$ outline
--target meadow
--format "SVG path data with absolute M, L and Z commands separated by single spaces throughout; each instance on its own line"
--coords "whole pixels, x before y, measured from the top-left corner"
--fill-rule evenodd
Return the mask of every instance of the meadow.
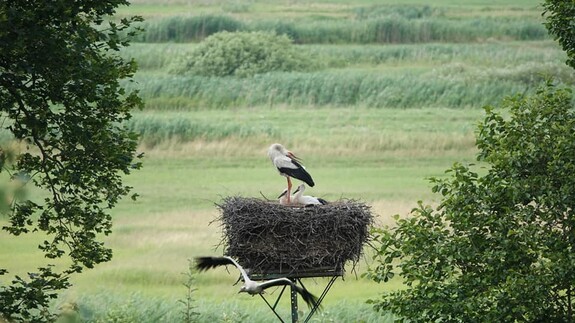
M 427 177 L 440 176 L 455 162 L 474 163 L 476 151 L 474 134 L 485 105 L 497 105 L 507 96 L 532 92 L 542 80 L 551 77 L 572 87 L 575 74 L 564 63 L 566 56 L 546 33 L 537 0 L 466 1 L 436 0 L 432 3 L 416 0 L 355 1 L 325 0 L 301 1 L 215 0 L 134 0 L 132 6 L 120 9 L 116 18 L 137 14 L 144 16 L 147 31 L 118 55 L 137 62 L 139 69 L 132 82 L 125 82 L 126 88 L 139 90 L 146 103 L 125 126 L 141 135 L 139 150 L 145 153 L 143 169 L 125 178 L 140 196 L 137 201 L 126 200 L 113 210 L 114 232 L 103 239 L 114 251 L 113 259 L 73 278 L 74 285 L 55 302 L 54 309 L 76 303 L 79 311 L 61 320 L 100 322 L 181 322 L 183 306 L 178 300 L 186 299 L 189 260 L 197 256 L 223 254 L 216 204 L 225 196 L 238 195 L 274 199 L 286 185 L 266 157 L 267 146 L 278 141 L 302 157 L 317 185 L 307 193 L 332 201 L 343 198 L 358 199 L 370 204 L 379 225 L 391 225 L 393 215 L 407 216 L 419 199 L 436 206 L 439 196 L 432 195 Z M 269 30 L 290 35 L 300 49 L 316 63 L 310 71 L 269 73 L 248 78 L 216 78 L 174 73 L 176 68 L 205 36 L 221 30 Z M 261 300 L 237 293 L 239 286 L 231 286 L 238 276 L 233 270 L 220 269 L 205 273 L 193 273 L 192 298 L 200 322 L 270 322 L 276 319 Z M 390 314 L 373 312 L 366 300 L 402 286 L 399 280 L 380 285 L 360 277 L 371 263 L 370 248 L 366 246 L 364 258 L 337 281 L 325 299 L 324 311 L 313 318 L 312 322 L 382 322 L 394 320 Z M 14 239 L 0 232 L 0 261 L 13 274 L 23 274 L 46 261 L 35 248 L 43 237 L 32 234 Z M 327 280 L 310 278 L 305 284 L 313 293 L 320 294 Z M 287 298 L 280 304 L 282 316 L 289 318 Z

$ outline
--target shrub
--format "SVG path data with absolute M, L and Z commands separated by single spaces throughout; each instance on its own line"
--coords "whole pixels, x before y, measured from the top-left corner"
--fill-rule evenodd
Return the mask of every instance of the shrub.
M 287 36 L 264 32 L 221 32 L 207 38 L 181 63 L 173 70 L 177 72 L 190 73 L 206 76 L 236 76 L 243 77 L 275 71 L 297 71 L 312 68 L 311 60 L 300 53 L 293 45 L 291 41 Z

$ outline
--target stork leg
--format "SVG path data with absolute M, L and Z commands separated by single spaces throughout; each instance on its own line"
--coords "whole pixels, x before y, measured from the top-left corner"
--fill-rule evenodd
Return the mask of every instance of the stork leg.
M 292 185 L 290 177 L 287 177 L 288 188 L 287 191 L 287 203 L 288 205 L 292 202 L 290 200 L 291 198 L 291 191 Z

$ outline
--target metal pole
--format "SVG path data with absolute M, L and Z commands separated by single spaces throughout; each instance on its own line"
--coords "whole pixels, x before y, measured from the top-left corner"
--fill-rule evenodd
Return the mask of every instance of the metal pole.
M 338 277 L 339 276 L 335 276 L 331 277 L 323 292 L 319 298 L 316 304 L 315 303 L 312 309 L 304 321 L 304 322 L 308 322 L 310 319 L 314 314 L 320 307 L 320 305 L 335 281 Z M 299 281 L 302 286 L 302 288 L 306 288 L 300 278 Z
M 298 315 L 297 296 L 297 292 L 294 286 L 291 286 L 291 307 L 292 323 L 297 323 L 298 321 Z M 294 283 L 296 283 L 295 280 Z

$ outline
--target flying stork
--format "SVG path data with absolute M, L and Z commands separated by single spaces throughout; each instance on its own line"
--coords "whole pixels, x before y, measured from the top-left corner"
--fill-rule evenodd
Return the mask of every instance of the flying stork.
M 317 304 L 317 298 L 304 288 L 297 285 L 289 279 L 284 277 L 270 280 L 259 283 L 251 280 L 245 270 L 232 258 L 227 256 L 221 257 L 196 257 L 196 268 L 200 271 L 202 271 L 224 265 L 235 265 L 241 273 L 245 284 L 240 288 L 239 292 L 245 292 L 251 295 L 255 295 L 264 293 L 264 290 L 270 287 L 275 286 L 289 285 L 293 288 L 300 294 L 307 305 L 311 308 Z
M 282 176 L 286 177 L 288 186 L 287 189 L 287 204 L 290 204 L 292 183 L 290 178 L 292 177 L 300 180 L 313 187 L 315 184 L 311 176 L 301 164 L 300 160 L 294 154 L 279 143 L 275 143 L 270 146 L 268 150 L 268 155 L 274 165 Z

